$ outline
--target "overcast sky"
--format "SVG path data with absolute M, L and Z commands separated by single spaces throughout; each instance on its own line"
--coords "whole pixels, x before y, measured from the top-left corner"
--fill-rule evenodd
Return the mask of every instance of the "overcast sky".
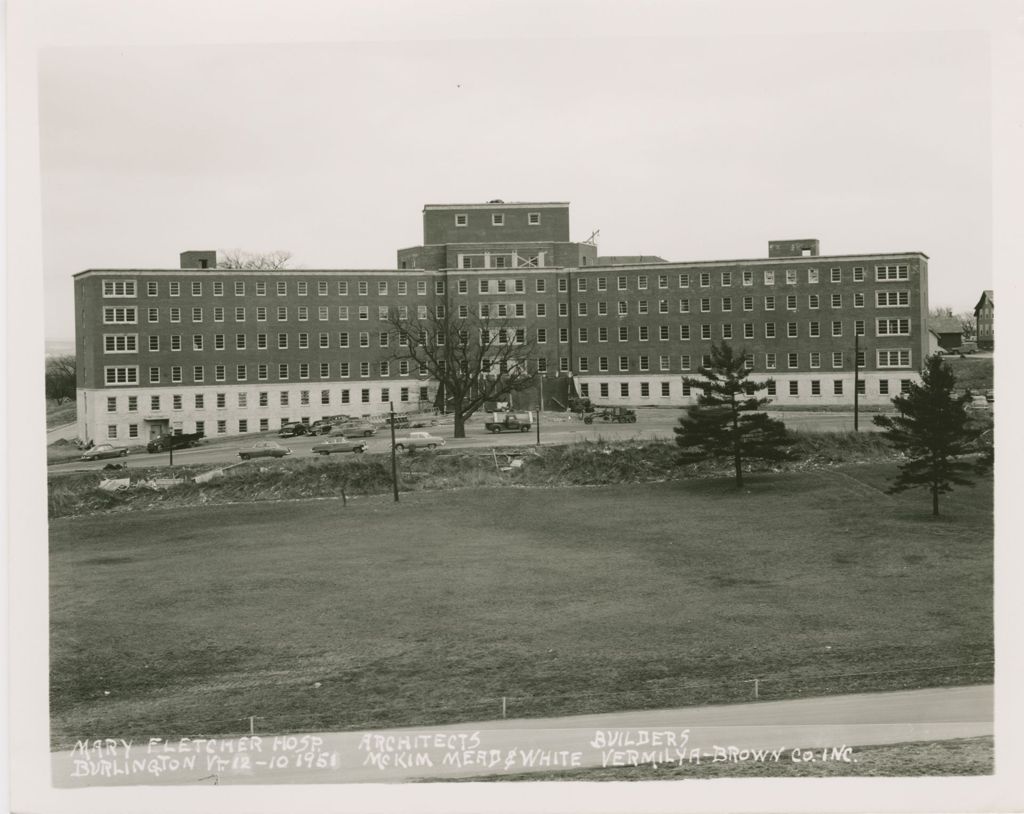
M 503 38 L 351 43 L 49 48 L 39 55 L 39 107 L 47 338 L 73 337 L 72 274 L 86 268 L 174 268 L 185 249 L 289 250 L 305 268 L 394 268 L 396 248 L 421 243 L 421 210 L 424 203 L 569 200 L 574 241 L 598 229 L 601 254 L 656 254 L 673 261 L 765 257 L 769 239 L 818 237 L 823 255 L 919 250 L 930 256 L 930 303 L 968 311 L 992 281 L 989 57 L 987 33 L 961 33 L 840 33 L 796 36 Z

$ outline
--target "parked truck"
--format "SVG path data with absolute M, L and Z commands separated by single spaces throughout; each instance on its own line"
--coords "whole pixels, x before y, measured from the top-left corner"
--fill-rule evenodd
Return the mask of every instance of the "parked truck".
M 489 431 L 496 433 L 506 431 L 514 431 L 527 432 L 531 429 L 533 422 L 533 412 L 495 412 L 489 414 L 485 422 L 485 428 Z

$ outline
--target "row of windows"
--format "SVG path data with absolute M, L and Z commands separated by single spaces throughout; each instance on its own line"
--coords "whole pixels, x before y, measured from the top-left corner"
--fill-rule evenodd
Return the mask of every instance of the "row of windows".
M 250 372 L 254 372 L 257 381 L 269 381 L 271 372 L 275 372 L 278 380 L 287 381 L 294 370 L 300 380 L 310 379 L 314 370 L 320 379 L 330 379 L 332 375 L 332 366 L 338 378 L 350 378 L 354 367 L 361 378 L 418 375 L 420 371 L 408 360 L 382 360 L 375 362 L 363 361 L 355 365 L 347 361 L 339 362 L 300 363 L 292 367 L 289 363 L 245 365 L 212 365 L 213 382 L 227 382 L 229 371 L 233 372 L 235 382 L 245 382 L 249 380 Z M 136 385 L 140 383 L 139 366 L 108 366 L 104 368 L 104 383 L 109 386 Z M 185 372 L 191 372 L 191 383 L 201 384 L 207 381 L 207 365 L 188 366 L 169 366 L 169 382 L 173 384 L 184 383 Z M 150 366 L 148 370 L 148 384 L 161 384 L 165 370 L 158 366 Z
M 526 316 L 525 303 L 479 303 L 477 313 L 482 318 L 522 318 Z M 103 324 L 138 324 L 138 309 L 133 306 L 108 306 L 103 309 Z M 909 307 L 909 292 L 877 292 L 877 307 Z M 377 321 L 408 320 L 411 312 L 408 306 L 377 306 L 376 317 Z M 213 323 L 225 322 L 229 312 L 235 322 L 246 322 L 248 314 L 246 307 L 240 306 L 230 309 L 214 306 L 211 314 Z M 299 322 L 310 321 L 315 314 L 316 321 L 330 321 L 331 307 L 321 306 L 314 311 L 308 307 L 298 305 L 295 314 Z M 180 324 L 183 318 L 183 309 L 171 306 L 166 310 L 170 324 Z M 202 306 L 190 308 L 191 323 L 203 323 L 206 313 Z M 725 297 L 718 300 L 719 313 L 731 313 L 734 307 L 733 298 Z M 256 306 L 254 315 L 257 322 L 268 321 L 272 310 L 263 306 Z M 350 306 L 337 306 L 335 312 L 337 321 L 349 321 L 351 312 Z M 280 305 L 273 312 L 277 322 L 289 321 L 289 307 Z M 652 313 L 651 303 L 645 299 L 634 302 L 638 315 Z M 426 320 L 432 315 L 429 305 L 416 306 L 415 319 Z M 832 310 L 844 307 L 843 294 L 831 294 L 828 301 Z M 160 308 L 146 308 L 147 323 L 160 323 Z M 699 313 L 711 313 L 712 299 L 702 298 L 696 301 Z M 776 311 L 777 297 L 767 295 L 763 300 L 763 311 Z M 590 303 L 578 301 L 576 311 L 578 317 L 590 317 Z M 678 299 L 678 312 L 684 314 L 692 313 L 691 299 Z M 783 303 L 786 310 L 798 311 L 797 295 L 788 295 Z M 630 315 L 630 302 L 618 300 L 616 310 L 618 316 Z M 371 313 L 370 306 L 359 306 L 356 312 L 358 320 L 369 321 Z M 754 311 L 754 297 L 741 297 L 740 304 L 744 312 Z M 818 310 L 822 302 L 817 295 L 809 295 L 806 306 L 811 310 Z M 609 302 L 597 302 L 596 316 L 609 316 Z M 535 303 L 536 317 L 548 317 L 547 303 Z M 433 316 L 438 319 L 445 319 L 446 305 L 433 305 Z M 669 314 L 669 301 L 663 299 L 656 302 L 657 313 Z M 458 304 L 456 313 L 459 319 L 469 318 L 469 307 L 465 304 Z M 569 317 L 569 303 L 562 302 L 557 304 L 557 316 Z M 855 309 L 864 307 L 864 295 L 859 293 L 852 298 Z
M 385 378 L 396 372 L 400 376 L 418 375 L 408 360 L 383 360 L 375 363 L 364 361 L 358 363 L 358 374 L 362 379 L 374 376 Z M 104 383 L 109 386 L 129 386 L 139 384 L 139 368 L 135 366 L 109 366 L 104 368 Z M 878 368 L 910 368 L 912 355 L 910 349 L 876 350 L 876 360 Z M 273 370 L 278 380 L 287 382 L 293 369 L 288 363 L 273 365 L 261 363 L 254 366 L 257 381 L 268 381 Z M 618 372 L 652 370 L 652 357 L 643 354 L 635 358 L 622 354 L 616 358 Z M 322 380 L 332 377 L 332 363 L 322 362 L 316 365 L 301 363 L 296 366 L 299 380 L 310 379 L 314 369 Z M 201 384 L 206 381 L 207 366 L 191 366 L 191 383 Z M 234 382 L 245 382 L 249 380 L 250 366 L 237 364 L 234 368 Z M 339 378 L 349 378 L 354 372 L 350 362 L 336 362 L 334 369 Z M 173 384 L 183 383 L 186 367 L 171 365 L 169 382 Z M 807 354 L 807 364 L 812 370 L 822 366 L 823 352 L 813 351 Z M 764 370 L 777 369 L 780 353 L 769 352 L 764 354 Z M 214 365 L 213 370 L 213 382 L 227 382 L 228 365 Z M 800 355 L 794 351 L 782 354 L 790 370 L 800 368 Z M 162 380 L 162 368 L 154 366 L 148 368 L 148 383 L 160 384 Z M 611 357 L 601 356 L 596 359 L 596 372 L 611 372 Z M 832 351 L 829 356 L 833 368 L 842 368 L 844 364 L 844 351 Z M 591 373 L 590 357 L 580 356 L 577 360 L 577 373 Z M 658 370 L 671 370 L 671 356 L 664 354 L 657 357 Z M 691 370 L 692 356 L 685 353 L 679 357 L 679 369 L 685 371 Z M 570 358 L 559 357 L 559 370 L 569 372 Z M 547 359 L 537 359 L 538 372 L 547 372 Z M 747 369 L 755 369 L 755 359 L 753 353 L 746 357 Z M 860 351 L 857 361 L 859 368 L 865 365 L 865 353 Z M 709 365 L 710 355 L 702 355 L 701 365 Z
M 478 281 L 478 292 L 484 294 L 491 293 L 492 282 L 496 293 L 525 293 L 526 287 L 524 278 L 509 279 L 482 279 Z M 103 279 L 103 297 L 137 297 L 136 280 Z M 880 265 L 875 267 L 875 282 L 909 281 L 908 265 Z M 314 281 L 292 281 L 296 295 L 305 296 L 314 292 L 319 296 L 327 296 L 331 290 L 327 280 Z M 641 274 L 634 277 L 636 290 L 645 290 L 656 285 L 658 289 L 669 289 L 670 274 L 649 275 Z M 411 293 L 410 280 L 377 280 L 375 292 L 379 295 L 388 295 L 393 282 L 396 295 L 403 296 Z M 700 287 L 711 287 L 713 272 L 679 273 L 676 278 L 678 288 L 689 288 L 693 276 Z M 779 273 L 778 279 L 793 286 L 799 282 L 797 269 L 790 269 Z M 224 296 L 228 288 L 228 281 L 209 281 L 213 296 Z M 197 280 L 189 282 L 187 289 L 192 296 L 203 296 L 205 281 Z M 173 297 L 182 296 L 183 285 L 182 281 L 167 281 L 168 295 Z M 725 287 L 732 286 L 735 275 L 731 270 L 718 273 L 718 283 Z M 229 283 L 234 296 L 246 295 L 246 281 L 236 280 Z M 289 280 L 277 280 L 272 290 L 279 296 L 288 296 Z M 368 280 L 356 280 L 355 290 L 360 297 L 369 295 L 371 288 Z M 267 296 L 270 290 L 268 281 L 253 281 L 256 296 Z M 754 271 L 746 270 L 739 274 L 741 285 L 749 286 L 755 283 Z M 429 283 L 425 280 L 412 281 L 416 295 L 427 295 Z M 614 277 L 617 290 L 629 290 L 629 274 Z M 829 283 L 843 283 L 843 269 L 830 268 Z M 818 284 L 821 278 L 818 269 L 806 269 L 807 284 Z M 146 281 L 146 296 L 159 296 L 159 281 Z M 764 285 L 775 285 L 777 277 L 777 270 L 763 270 Z M 341 296 L 349 296 L 349 280 L 336 281 L 336 293 Z M 864 267 L 854 267 L 852 271 L 852 282 L 865 282 Z M 607 291 L 610 278 L 602 276 L 595 279 L 596 291 Z M 590 277 L 577 277 L 577 291 L 586 292 L 590 283 Z M 446 288 L 444 279 L 435 279 L 434 294 L 444 295 Z M 536 278 L 535 285 L 538 294 L 546 291 L 546 278 Z M 458 280 L 457 293 L 468 294 L 468 280 Z M 568 291 L 568 279 L 563 277 L 558 280 L 559 291 Z
M 788 383 L 788 395 L 793 396 L 800 396 L 800 381 L 790 379 Z M 610 398 L 610 383 L 601 381 L 598 385 L 598 397 L 603 398 Z M 878 394 L 885 396 L 891 393 L 889 380 L 878 380 Z M 822 382 L 818 380 L 810 380 L 811 396 L 818 396 L 822 394 Z M 651 394 L 650 382 L 639 382 L 639 394 L 641 398 L 648 398 Z M 618 395 L 622 398 L 630 398 L 630 382 L 620 382 Z M 660 381 L 660 397 L 671 397 L 671 383 L 667 381 Z M 844 395 L 844 380 L 836 379 L 833 383 L 833 395 Z M 768 383 L 767 396 L 778 396 L 778 382 L 772 381 Z M 913 380 L 899 380 L 900 390 L 903 394 L 909 392 Z M 588 398 L 592 395 L 589 383 L 582 383 L 580 387 L 581 397 Z M 689 397 L 694 395 L 692 386 L 684 382 L 682 386 L 682 396 Z M 867 391 L 866 382 L 861 380 L 857 382 L 856 392 L 864 396 Z
M 527 223 L 531 226 L 537 226 L 541 224 L 541 212 L 529 212 L 527 216 Z M 500 227 L 505 225 L 505 213 L 491 213 L 491 225 Z M 464 227 L 468 226 L 468 213 L 457 213 L 455 216 L 455 227 Z
M 523 344 L 526 340 L 526 328 L 501 328 L 496 331 L 479 330 L 479 343 L 485 345 L 495 340 L 500 344 L 512 343 Z M 138 334 L 104 334 L 104 352 L 108 354 L 130 353 L 139 351 Z M 911 336 L 910 320 L 906 318 L 890 319 L 879 318 L 875 322 L 875 336 Z M 274 347 L 279 350 L 288 350 L 293 339 L 298 350 L 313 349 L 313 335 L 308 333 L 277 333 Z M 649 341 L 656 337 L 660 342 L 672 339 L 670 324 L 652 326 L 645 325 L 635 326 L 637 341 Z M 755 323 L 741 323 L 740 331 L 734 331 L 733 323 L 718 323 L 721 339 L 755 339 Z M 376 332 L 362 331 L 357 334 L 358 348 L 369 348 L 373 339 L 377 348 L 391 347 L 392 332 Z M 598 342 L 607 342 L 613 334 L 608 326 L 576 328 L 577 342 L 586 343 L 593 338 Z M 764 339 L 781 339 L 778 322 L 762 323 Z M 332 333 L 320 332 L 315 335 L 316 349 L 332 348 Z M 821 321 L 811 321 L 806 324 L 806 334 L 810 339 L 823 337 Z M 191 350 L 196 351 L 208 350 L 205 334 L 193 334 L 191 338 Z M 169 350 L 177 352 L 183 349 L 183 336 L 179 334 L 166 335 Z M 614 334 L 619 342 L 632 340 L 632 327 L 620 324 Z M 352 348 L 349 331 L 335 333 L 336 348 Z M 786 322 L 785 339 L 800 338 L 800 322 Z M 239 333 L 234 335 L 234 350 L 248 350 L 249 334 Z M 697 336 L 687 323 L 678 326 L 678 340 L 688 341 Z M 269 350 L 271 334 L 261 333 L 255 335 L 257 350 Z M 161 335 L 148 335 L 146 346 L 150 352 L 161 351 Z M 830 335 L 835 338 L 844 337 L 844 322 L 836 320 L 830 322 Z M 227 350 L 227 334 L 214 334 L 212 350 Z M 705 323 L 698 326 L 700 339 L 713 339 L 713 324 Z M 535 341 L 542 345 L 548 341 L 548 328 L 536 328 Z M 855 320 L 853 329 L 856 336 L 865 335 L 865 320 Z M 557 328 L 559 343 L 569 343 L 569 328 Z M 438 345 L 445 345 L 447 337 L 441 330 L 431 334 Z M 458 341 L 462 344 L 469 343 L 469 330 L 459 330 Z M 404 346 L 408 345 L 408 335 L 399 331 L 396 344 Z M 432 336 L 424 330 L 424 338 Z
M 350 390 L 342 388 L 337 397 L 332 397 L 332 390 L 320 389 L 318 396 L 309 390 L 299 390 L 297 402 L 299 406 L 309 406 L 313 398 L 320 406 L 330 406 L 336 402 L 331 399 L 339 397 L 342 405 L 350 403 Z M 228 409 L 228 393 L 213 393 L 212 404 L 208 405 L 205 393 L 191 394 L 190 409 L 203 410 L 210 408 Z M 271 391 L 259 391 L 252 405 L 249 398 L 250 393 L 244 392 L 236 393 L 233 406 L 242 409 L 252 407 L 267 408 L 271 406 Z M 139 412 L 139 396 L 131 395 L 123 398 L 107 397 L 106 406 L 108 413 L 116 413 L 122 405 L 128 413 Z M 408 404 L 413 394 L 418 394 L 420 400 L 429 400 L 428 387 L 399 387 L 398 392 L 398 401 Z M 161 411 L 166 404 L 165 396 L 154 394 L 149 397 L 149 411 Z M 176 411 L 184 409 L 186 394 L 170 394 L 170 409 Z M 291 406 L 292 391 L 282 390 L 277 393 L 274 400 L 278 406 Z M 382 403 L 391 401 L 391 388 L 383 386 L 380 390 Z M 361 392 L 361 401 L 369 402 L 370 388 L 363 388 Z M 286 418 L 282 423 L 289 423 Z
M 138 324 L 138 309 L 133 306 L 120 307 L 104 307 L 103 312 L 103 324 Z M 187 310 L 172 306 L 167 309 L 166 317 L 171 324 L 182 323 L 185 312 L 189 314 L 192 323 L 204 323 L 206 312 L 203 307 L 197 306 Z M 232 316 L 234 322 L 245 322 L 249 313 L 244 305 L 231 309 L 215 306 L 210 309 L 213 323 L 225 322 L 228 315 Z M 331 309 L 327 306 L 319 306 L 314 310 L 305 306 L 298 306 L 294 312 L 299 322 L 311 321 L 315 313 L 316 321 L 330 321 Z M 288 306 L 280 306 L 273 309 L 259 305 L 255 309 L 256 322 L 266 322 L 272 312 L 278 322 L 288 321 L 290 312 Z M 409 306 L 377 306 L 376 317 L 379 321 L 388 321 L 393 315 L 402 321 L 410 318 Z M 349 306 L 337 306 L 334 313 L 338 321 L 349 321 L 351 311 Z M 146 309 L 147 323 L 160 323 L 160 309 L 152 307 Z M 416 318 L 423 320 L 430 318 L 430 310 L 427 305 L 416 306 Z M 359 306 L 355 313 L 359 320 L 370 320 L 370 306 Z M 432 307 L 435 318 L 444 319 L 446 312 L 445 305 L 441 304 Z
M 418 295 L 426 295 L 428 291 L 428 280 L 399 280 L 395 281 L 379 280 L 376 285 L 376 294 L 387 296 L 393 283 L 395 293 L 400 296 L 408 295 L 414 291 Z M 102 285 L 103 297 L 137 297 L 136 280 L 104 279 Z M 299 280 L 290 282 L 296 295 L 306 296 L 314 293 L 319 296 L 327 296 L 330 292 L 330 284 L 327 280 L 314 281 Z M 204 296 L 204 281 L 196 280 L 186 284 L 181 281 L 167 281 L 167 295 L 173 297 L 181 297 L 185 291 L 196 297 Z M 229 289 L 236 296 L 246 296 L 248 281 L 239 280 L 233 281 L 208 281 L 213 296 L 224 296 Z M 266 296 L 272 291 L 278 296 L 287 296 L 289 292 L 289 280 L 279 280 L 272 285 L 267 281 L 251 281 L 257 296 Z M 366 280 L 356 280 L 354 289 L 359 296 L 368 296 L 371 290 L 370 282 Z M 160 296 L 160 281 L 152 280 L 146 282 L 146 295 L 152 297 Z M 350 280 L 336 281 L 336 293 L 340 296 L 348 296 L 350 292 Z M 446 289 L 444 280 L 438 278 L 434 283 L 434 294 L 443 295 Z

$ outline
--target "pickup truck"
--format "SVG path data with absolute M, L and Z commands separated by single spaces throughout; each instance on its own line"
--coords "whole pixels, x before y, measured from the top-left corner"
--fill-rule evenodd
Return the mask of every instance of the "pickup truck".
M 147 452 L 152 453 L 162 452 L 171 449 L 188 448 L 196 446 L 205 435 L 202 433 L 194 433 L 190 434 L 166 434 L 158 437 L 147 443 Z
M 528 432 L 532 426 L 533 420 L 532 412 L 497 412 L 489 414 L 485 422 L 485 429 L 495 433 L 506 431 L 513 431 Z

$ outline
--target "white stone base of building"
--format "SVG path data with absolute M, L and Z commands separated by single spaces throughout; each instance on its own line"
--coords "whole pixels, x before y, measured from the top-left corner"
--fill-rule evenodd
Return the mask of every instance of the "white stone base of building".
M 414 412 L 431 409 L 437 385 L 418 379 L 399 380 L 361 380 L 343 383 L 335 382 L 229 384 L 81 389 L 77 393 L 77 432 L 80 440 L 126 446 L 144 443 L 167 432 L 193 433 L 201 430 L 207 437 L 275 431 L 284 423 L 299 421 L 311 423 L 320 419 L 338 415 L 382 420 L 388 413 L 392 401 L 396 412 Z M 262 406 L 260 396 L 266 393 L 266 404 Z M 426 400 L 421 400 L 422 388 L 426 388 Z M 201 407 L 197 407 L 197 396 L 201 397 Z M 114 399 L 112 411 L 107 399 Z
M 701 392 L 695 386 L 687 391 L 681 374 L 592 375 L 576 374 L 575 383 L 582 396 L 589 397 L 595 406 L 688 406 L 696 403 Z M 752 374 L 750 379 L 754 381 L 775 380 L 775 393 L 761 390 L 758 396 L 770 399 L 771 406 L 828 407 L 846 407 L 853 410 L 855 381 L 853 372 L 845 371 L 833 372 L 823 371 L 819 373 L 780 373 L 772 375 Z M 905 382 L 920 383 L 920 373 L 910 370 L 895 370 L 891 372 L 872 371 L 859 373 L 862 388 L 859 402 L 860 406 L 885 406 L 890 404 L 892 397 L 900 393 Z M 690 378 L 700 378 L 695 373 Z

